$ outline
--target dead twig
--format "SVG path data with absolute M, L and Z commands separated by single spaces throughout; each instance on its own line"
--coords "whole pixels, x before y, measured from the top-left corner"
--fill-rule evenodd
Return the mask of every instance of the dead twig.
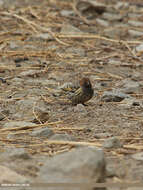
M 35 117 L 36 120 L 41 124 L 42 124 L 41 120 L 39 119 L 35 112 L 35 109 L 36 103 L 35 101 L 33 108 L 33 113 Z
M 63 121 L 58 121 L 49 123 L 41 124 L 37 124 L 36 126 L 36 124 L 33 126 L 24 126 L 20 127 L 22 126 L 5 129 L 0 129 L 1 132 L 10 131 L 24 130 L 31 129 L 39 127 L 44 127 L 48 125 L 55 125 L 62 122 Z
M 108 41 L 115 43 L 120 43 L 135 44 L 140 44 L 143 42 L 139 41 L 128 41 L 118 40 L 112 39 L 98 35 L 86 34 L 71 34 L 73 35 L 69 34 L 68 35 L 64 34 L 57 34 L 57 37 L 60 38 L 64 39 L 65 38 L 80 39 L 80 38 L 83 39 L 96 39 Z

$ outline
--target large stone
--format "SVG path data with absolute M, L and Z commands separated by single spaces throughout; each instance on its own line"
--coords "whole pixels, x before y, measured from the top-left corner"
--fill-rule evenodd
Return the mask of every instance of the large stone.
M 11 158 L 12 160 L 21 159 L 26 160 L 31 159 L 31 157 L 29 153 L 23 148 L 17 148 L 13 146 L 14 147 L 11 146 L 10 148 L 6 148 L 5 151 L 6 152 L 1 153 L 1 158 L 8 159 L 6 158 Z
M 118 38 L 116 37 L 120 38 L 124 36 L 126 32 L 126 31 L 118 27 L 108 27 L 103 30 L 105 31 L 103 31 L 105 36 L 107 37 L 114 38 Z
M 3 183 L 9 183 L 7 182 L 12 183 L 19 183 L 17 184 L 21 183 L 25 183 L 29 181 L 25 178 L 25 177 L 18 174 L 14 171 L 13 171 L 10 169 L 4 166 L 0 166 L 0 175 L 1 173 L 0 177 L 0 181 L 1 185 Z
M 105 14 L 104 12 L 102 16 L 105 20 L 106 19 L 110 21 L 119 21 L 124 17 L 122 15 L 118 14 L 111 13 L 105 12 Z
M 140 84 L 138 82 L 130 80 L 131 79 L 126 79 L 122 81 L 122 85 L 123 83 L 121 91 L 124 93 L 130 94 L 135 93 L 140 93 Z
M 103 142 L 103 147 L 106 148 L 121 148 L 122 146 L 122 144 L 121 144 L 119 139 L 115 137 L 111 137 L 111 138 L 106 139 L 104 143 Z
M 143 36 L 143 32 L 134 30 L 129 29 L 131 30 L 128 30 L 128 34 L 132 37 L 142 37 Z
M 82 34 L 84 33 L 77 28 L 73 26 L 68 24 L 69 25 L 65 24 L 67 25 L 63 25 L 61 29 L 61 32 L 59 33 L 64 34 Z
M 33 110 L 34 109 L 36 115 L 42 122 L 46 122 L 49 118 L 47 105 L 42 101 L 39 100 L 39 97 L 34 96 L 36 97 L 32 97 L 29 99 L 25 99 L 17 101 L 14 106 L 15 107 L 15 111 L 13 115 L 13 119 L 23 120 L 28 121 L 35 122 L 36 120 Z M 32 90 L 31 93 L 29 88 L 29 95 L 30 93 L 33 94 L 38 94 L 38 92 L 36 92 L 36 91 L 32 93 Z M 39 111 L 38 112 L 37 107 L 39 107 Z M 40 91 L 40 89 L 36 89 L 39 91 Z M 36 106 L 33 105 L 37 104 L 36 105 Z
M 79 56 L 84 57 L 85 55 L 85 50 L 82 48 L 81 48 L 70 47 L 66 49 L 65 52 L 67 54 L 72 54 L 76 56 Z
M 131 20 L 129 20 L 128 23 L 129 24 L 132 26 L 137 27 L 143 27 L 143 22 Z
M 94 187 L 90 187 L 90 184 L 101 182 L 104 182 L 105 178 L 105 160 L 103 151 L 100 149 L 96 149 L 92 147 L 79 147 L 81 148 L 73 149 L 72 151 L 57 155 L 47 160 L 41 169 L 38 179 L 35 180 L 39 182 L 40 183 L 67 183 L 67 185 L 66 190 L 70 184 L 75 183 L 79 184 L 80 182 L 83 186 L 85 183 L 89 184 L 89 185 L 85 190 L 90 190 Z M 77 186 L 78 187 L 74 187 L 74 190 L 78 190 L 81 188 Z M 95 188 L 96 190 L 99 189 L 105 189 L 103 188 Z M 52 190 L 53 190 L 57 189 L 53 187 Z M 60 190 L 64 188 L 59 188 Z
M 108 27 L 109 26 L 109 22 L 103 19 L 97 18 L 96 21 L 97 24 L 103 27 Z
M 132 157 L 133 159 L 143 161 L 143 152 L 138 152 L 140 153 L 133 154 Z
M 112 91 L 105 91 L 102 96 L 101 99 L 102 101 L 109 102 L 119 102 L 125 99 L 126 98 L 130 98 L 130 96 L 121 92 L 118 90 L 113 89 Z
M 67 134 L 55 134 L 49 138 L 51 139 L 49 140 L 53 140 L 64 141 L 76 141 L 76 138 L 71 135 Z
M 4 124 L 4 128 L 7 129 L 5 128 L 9 129 L 17 127 L 26 127 L 35 126 L 35 124 L 31 122 L 19 121 L 11 121 L 9 122 L 8 122 Z
M 38 38 L 36 39 L 48 40 L 52 40 L 54 38 L 48 33 L 40 33 L 36 35 L 35 34 L 35 39 Z
M 47 127 L 42 128 L 37 130 L 34 130 L 31 134 L 31 136 L 42 137 L 40 138 L 44 137 L 47 138 L 51 137 L 54 133 L 52 130 Z
M 61 16 L 67 17 L 73 15 L 74 13 L 74 11 L 72 10 L 63 10 L 60 12 Z
M 123 9 L 127 9 L 129 7 L 129 3 L 127 2 L 117 2 L 115 6 L 115 9 L 119 10 Z

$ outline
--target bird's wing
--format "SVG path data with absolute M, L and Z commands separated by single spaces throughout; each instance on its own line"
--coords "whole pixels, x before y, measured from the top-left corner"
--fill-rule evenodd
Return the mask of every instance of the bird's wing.
M 80 87 L 71 83 L 68 83 L 66 84 L 62 87 L 61 86 L 61 90 L 66 91 L 64 92 L 75 93 L 75 91 Z

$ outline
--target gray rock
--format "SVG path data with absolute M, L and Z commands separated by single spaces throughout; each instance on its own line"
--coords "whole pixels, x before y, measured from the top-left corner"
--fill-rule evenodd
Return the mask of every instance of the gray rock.
M 50 79 L 60 82 L 60 81 L 63 82 L 63 79 L 69 79 L 69 73 L 67 72 L 58 72 L 60 71 L 56 72 L 57 71 L 49 73 L 48 78 L 49 76 L 49 80 Z M 56 84 L 57 84 L 57 83 L 56 82 Z
M 118 21 L 122 19 L 124 17 L 122 15 L 118 14 L 105 12 L 104 14 L 103 12 L 102 18 L 103 18 L 110 21 Z
M 46 89 L 41 89 L 40 87 L 39 88 L 37 87 L 37 88 L 30 88 L 26 90 L 26 91 L 28 95 L 31 95 L 31 97 L 30 97 L 32 99 L 32 95 L 34 97 L 34 95 L 37 95 L 35 96 L 35 102 L 36 100 L 39 100 L 39 97 L 38 97 L 40 93 L 40 95 L 45 95 L 47 91 L 46 91 Z M 37 96 L 37 97 L 36 97 Z
M 40 33 L 34 36 L 34 37 L 39 39 L 46 40 L 52 40 L 54 38 L 48 33 Z
M 87 113 L 87 111 L 84 105 L 80 104 L 78 104 L 78 105 L 74 107 L 74 112 L 77 112 L 85 114 Z
M 59 33 L 64 34 L 82 34 L 84 33 L 77 28 L 71 25 L 67 24 L 65 25 L 63 25 L 61 29 L 61 32 Z
M 60 14 L 65 17 L 66 17 L 70 16 L 74 14 L 74 11 L 70 10 L 63 10 L 59 12 L 61 13 Z
M 3 127 L 6 129 L 9 129 L 17 127 L 26 127 L 27 126 L 28 127 L 35 126 L 35 124 L 31 122 L 21 121 L 8 121 L 10 122 L 5 123 Z
M 12 98 L 18 99 L 22 99 L 27 96 L 28 93 L 24 90 L 23 92 L 22 90 L 16 93 L 15 91 L 15 94 L 12 95 Z M 19 86 L 14 84 L 16 83 L 14 83 L 12 84 L 16 86 L 17 87 Z
M 142 37 L 143 36 L 143 32 L 134 30 L 129 29 L 131 30 L 128 30 L 128 34 L 132 37 Z
M 137 52 L 143 52 L 143 44 L 138 45 L 135 49 L 136 51 Z
M 110 138 L 104 141 L 106 142 L 103 143 L 103 147 L 106 148 L 121 148 L 122 146 L 118 138 L 114 137 L 112 137 Z
M 127 2 L 117 2 L 115 6 L 115 9 L 119 10 L 120 9 L 127 9 L 129 7 L 129 3 Z
M 7 148 L 5 152 L 4 151 L 2 156 L 5 157 L 3 156 L 7 157 L 11 157 L 10 158 L 15 160 L 16 159 L 21 159 L 26 160 L 31 159 L 31 157 L 28 152 L 26 152 L 24 148 L 20 148 L 10 147 L 12 148 Z
M 103 138 L 111 137 L 112 135 L 113 134 L 107 132 L 105 133 L 98 133 L 93 136 L 98 139 Z
M 19 46 L 15 41 L 10 41 L 10 44 L 9 45 L 11 50 L 16 50 L 20 47 Z
M 134 81 L 138 81 L 140 86 L 141 86 L 140 81 L 141 83 L 142 74 L 139 72 L 135 72 L 137 71 L 133 72 L 132 76 L 131 77 L 132 80 Z
M 83 184 L 88 183 L 88 185 L 90 181 L 94 181 L 94 183 L 103 182 L 104 182 L 105 178 L 105 160 L 104 155 L 102 150 L 89 147 L 81 147 L 83 148 L 78 148 L 62 154 L 57 155 L 52 158 L 47 160 L 44 164 L 40 171 L 39 176 L 39 177 L 35 180 L 43 183 L 47 183 L 51 182 L 56 183 L 67 183 L 85 183 Z M 89 186 L 85 189 L 88 190 L 92 190 L 93 188 Z M 82 188 L 79 187 L 75 187 L 74 190 L 78 190 Z M 54 188 L 53 186 L 52 190 L 58 189 L 56 187 Z M 106 188 L 101 188 L 102 190 Z
M 128 79 L 126 79 L 121 82 L 123 82 L 123 86 L 121 90 L 123 93 L 131 94 L 134 93 L 139 93 L 140 89 L 140 87 L 139 83 Z
M 18 86 L 22 85 L 22 82 L 25 80 L 17 77 L 16 77 L 11 80 L 11 81 L 13 85 Z
M 133 106 L 140 106 L 141 104 L 142 103 L 138 100 L 134 98 L 127 98 L 129 99 L 124 99 L 122 102 L 119 106 L 126 108 L 131 108 Z
M 84 57 L 85 55 L 85 50 L 83 48 L 79 48 L 71 47 L 69 49 L 68 47 L 65 51 L 65 53 L 70 53 L 76 55 L 80 55 L 78 56 Z
M 128 13 L 128 18 L 134 18 L 132 19 L 137 18 L 138 18 L 142 16 L 142 14 L 136 13 L 131 12 L 133 13 Z
M 4 166 L 0 166 L 0 173 L 1 173 L 0 177 L 0 181 L 1 185 L 3 183 L 8 183 L 6 182 L 13 183 L 18 183 L 18 184 L 22 183 L 26 183 L 29 181 L 26 179 L 27 178 L 18 174 L 14 171 Z
M 53 80 L 49 80 L 44 78 L 40 78 L 36 79 L 38 78 L 32 79 L 34 78 L 30 78 L 28 79 L 24 82 L 28 85 L 34 85 L 39 86 L 37 85 L 44 86 L 52 87 L 56 86 L 56 82 Z
M 89 5 L 89 4 L 95 8 L 95 10 L 99 10 L 103 12 L 104 10 L 105 12 L 106 6 L 104 3 L 96 1 L 97 0 L 92 0 L 94 1 L 89 1 L 87 4 L 88 7 Z M 86 4 L 85 5 L 86 7 Z
M 128 23 L 130 25 L 136 27 L 143 27 L 143 22 L 133 20 L 129 20 Z
M 104 35 L 108 37 L 117 38 L 118 36 L 118 38 L 122 37 L 125 33 L 122 31 L 124 30 L 118 27 L 112 27 L 104 29 Z
M 133 159 L 143 161 L 143 152 L 138 152 L 140 153 L 133 154 L 132 157 Z
M 28 50 L 28 49 L 31 50 L 36 50 L 38 48 L 36 47 L 38 46 L 34 45 L 30 44 L 32 45 L 28 44 L 26 45 L 25 43 L 24 48 Z
M 119 66 L 123 64 L 122 63 L 120 60 L 115 60 L 111 58 L 112 59 L 109 59 L 108 63 L 114 65 L 115 67 L 115 65 Z
M 105 91 L 102 96 L 101 99 L 102 101 L 109 102 L 119 102 L 125 99 L 126 98 L 130 98 L 130 96 L 119 91 L 115 89 L 112 91 Z
M 106 176 L 108 177 L 112 177 L 116 176 L 116 171 L 114 166 L 110 164 L 107 164 L 106 169 Z
M 29 135 L 39 137 L 44 137 L 48 138 L 52 136 L 54 133 L 52 130 L 47 127 L 42 128 L 37 130 L 35 130 Z
M 13 118 L 16 119 L 22 120 L 23 119 L 28 121 L 32 121 L 32 123 L 35 118 L 34 114 L 33 113 L 33 107 L 35 104 L 36 103 L 39 101 L 39 97 L 35 97 L 37 96 L 33 97 L 30 97 L 30 99 L 23 99 L 16 102 L 14 107 L 15 109 L 15 111 L 13 115 Z
M 25 133 L 17 133 L 19 134 L 10 133 L 7 135 L 7 139 L 10 140 L 11 140 L 14 139 L 12 140 L 19 138 L 24 138 L 25 135 L 29 135 L 29 132 Z
M 0 0 L 0 6 L 1 8 L 4 4 L 4 0 Z
M 71 135 L 67 134 L 54 134 L 56 135 L 52 135 L 50 138 L 50 140 L 54 140 L 63 141 L 74 141 L 77 139 Z
M 109 26 L 109 22 L 103 19 L 97 18 L 96 21 L 97 24 L 104 27 L 108 27 Z
M 17 76 L 22 77 L 27 77 L 25 76 L 32 77 L 36 76 L 41 72 L 39 70 L 27 70 L 22 72 Z

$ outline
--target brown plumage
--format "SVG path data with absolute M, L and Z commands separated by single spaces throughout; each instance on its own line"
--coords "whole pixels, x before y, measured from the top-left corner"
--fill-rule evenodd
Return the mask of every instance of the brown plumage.
M 90 81 L 89 78 L 82 78 L 79 83 L 80 85 L 81 86 L 77 89 L 75 91 L 70 97 L 70 99 L 72 103 L 72 105 L 82 104 L 85 105 L 84 103 L 91 99 L 93 97 L 94 91 L 93 89 Z
M 79 84 L 66 83 L 63 85 L 59 87 L 59 92 L 56 96 L 54 93 L 55 98 L 57 96 L 61 98 L 59 99 L 58 98 L 58 102 L 60 100 L 61 102 L 61 104 L 70 104 L 74 105 L 81 104 L 85 105 L 84 103 L 91 99 L 94 93 L 94 91 L 93 89 L 90 81 L 89 78 L 82 78 L 79 82 Z M 69 102 L 70 101 L 65 102 L 63 101 L 67 100 L 68 99 L 71 101 Z

